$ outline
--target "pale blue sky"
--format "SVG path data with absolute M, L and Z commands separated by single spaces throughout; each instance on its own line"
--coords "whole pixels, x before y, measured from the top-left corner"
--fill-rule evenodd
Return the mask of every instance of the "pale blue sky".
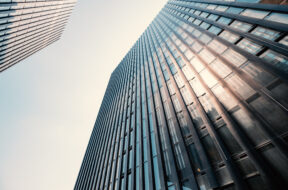
M 0 74 L 0 190 L 65 190 L 73 189 L 89 138 L 111 73 L 120 61 L 163 6 L 167 0 L 79 0 L 60 40 Z

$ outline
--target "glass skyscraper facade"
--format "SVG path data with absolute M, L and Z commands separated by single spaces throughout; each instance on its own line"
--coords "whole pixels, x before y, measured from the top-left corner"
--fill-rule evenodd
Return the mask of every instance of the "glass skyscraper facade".
M 0 72 L 10 67 L 29 56 L 59 39 L 69 16 L 75 4 L 76 0 L 0 0 Z
M 274 5 L 237 1 L 185 0 L 170 0 L 161 11 L 112 73 L 87 149 L 74 190 L 126 189 L 165 190 L 199 190 L 217 189 L 230 190 L 262 190 L 287 189 L 288 177 L 288 119 L 287 115 L 288 85 L 288 7 L 284 5 Z

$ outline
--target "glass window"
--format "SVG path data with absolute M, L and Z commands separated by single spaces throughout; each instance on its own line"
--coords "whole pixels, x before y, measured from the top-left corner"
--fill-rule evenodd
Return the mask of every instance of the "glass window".
M 214 9 L 218 6 L 214 4 L 210 4 L 207 6 L 207 9 L 215 10 Z
M 229 76 L 225 79 L 229 86 L 233 89 L 241 96 L 245 99 L 246 99 L 251 96 L 251 95 L 255 93 L 255 92 L 250 86 L 237 76 L 237 75 L 234 74 Z
M 255 28 L 251 33 L 253 34 L 261 37 L 264 38 L 271 40 L 274 40 L 280 36 L 279 32 L 277 32 L 277 31 L 262 27 L 259 26 Z
M 180 74 L 175 74 L 174 77 L 177 84 L 179 88 L 183 87 L 184 85 L 184 83 L 182 79 L 179 75 Z
M 254 54 L 254 55 L 261 51 L 263 48 L 263 47 L 251 41 L 244 38 L 245 39 L 242 39 L 239 43 L 238 41 L 237 46 L 252 54 Z
M 245 9 L 241 14 L 241 15 L 255 18 L 262 19 L 270 13 L 266 11 L 255 10 L 251 9 Z
M 170 69 L 172 74 L 175 75 L 173 74 L 177 73 L 177 70 L 174 64 L 172 63 L 173 64 L 169 64 Z
M 193 100 L 191 94 L 188 92 L 187 87 L 184 87 L 180 90 L 185 102 L 187 105 L 191 104 Z
M 225 30 L 219 35 L 219 36 L 225 40 L 231 43 L 235 43 L 240 37 L 237 35 L 232 33 Z
M 213 26 L 212 26 L 207 30 L 210 32 L 216 35 L 218 35 L 221 31 L 221 29 L 217 27 Z
M 199 26 L 202 28 L 206 30 L 206 29 L 211 25 L 205 22 L 201 22 L 203 23 Z
M 203 68 L 204 70 L 204 67 L 201 61 L 196 57 L 194 57 L 190 62 L 193 66 L 197 72 L 200 72 Z
M 189 46 L 191 46 L 194 42 L 195 40 L 193 38 L 189 37 L 187 37 L 186 41 Z
M 254 64 L 248 61 L 240 67 L 243 71 L 249 75 L 255 80 L 259 82 L 263 85 L 267 85 L 268 84 L 273 80 L 275 79 L 275 77 L 269 73 L 268 73 L 262 69 L 257 68 L 259 67 L 254 66 Z
M 180 127 L 181 127 L 181 130 L 184 136 L 186 136 L 190 135 L 190 130 L 189 130 L 187 122 L 185 117 L 184 116 L 183 112 L 181 112 L 177 114 L 178 119 Z
M 192 48 L 197 54 L 203 47 L 200 43 L 196 42 L 192 45 L 191 49 Z
M 198 30 L 195 29 L 193 33 L 193 34 L 195 37 L 199 37 L 202 33 Z
M 189 80 L 190 80 L 194 77 L 193 72 L 190 68 L 191 67 L 185 66 L 182 68 L 182 70 L 188 81 Z
M 288 24 L 288 15 L 283 13 L 275 13 L 275 12 L 270 14 L 264 19 L 276 22 L 285 23 L 283 24 Z
M 245 62 L 246 62 L 247 59 L 243 56 L 237 52 L 229 48 L 230 49 L 228 49 L 222 54 L 225 58 L 236 66 L 238 67 L 239 66 Z
M 160 185 L 160 180 L 159 173 L 158 162 L 157 157 L 154 157 L 153 160 L 153 167 L 154 175 L 156 190 L 160 190 L 162 189 Z
M 203 138 L 203 142 L 205 149 L 206 149 L 210 159 L 213 162 L 220 162 L 222 160 L 210 136 L 208 135 Z
M 208 17 L 208 19 L 215 21 L 220 17 L 218 15 L 210 14 Z
M 202 21 L 198 19 L 195 19 L 193 23 L 197 25 L 199 25 Z
M 178 99 L 176 96 L 177 95 L 174 95 L 171 97 L 174 105 L 175 111 L 178 112 L 182 111 L 182 108 Z
M 270 64 L 274 66 L 279 69 L 280 69 L 285 72 L 288 73 L 288 57 L 285 56 L 275 52 L 271 50 L 268 50 L 264 52 L 260 57 L 266 61 Z
M 205 61 L 206 61 L 206 63 L 210 64 L 214 59 L 215 61 L 215 56 L 208 50 L 204 48 L 199 54 L 201 58 Z
M 215 39 L 211 41 L 208 45 L 209 47 L 218 53 L 221 54 L 227 49 L 227 46 L 226 46 L 217 40 Z
M 172 95 L 176 93 L 176 91 L 171 81 L 169 81 L 171 80 L 167 81 L 167 85 L 170 93 Z
M 236 100 L 229 95 L 219 83 L 217 86 L 216 84 L 216 86 L 212 88 L 212 90 L 215 95 L 227 110 L 229 110 L 235 107 L 237 104 Z
M 145 162 L 144 165 L 144 175 L 145 179 L 144 177 L 145 181 L 144 185 L 145 183 L 145 190 L 149 190 L 149 182 L 150 184 L 149 179 L 149 175 L 148 162 Z
M 190 81 L 190 85 L 191 85 L 194 91 L 198 97 L 204 94 L 205 92 L 205 90 L 200 82 L 197 78 L 194 78 L 194 79 Z
M 288 46 L 288 36 L 287 34 L 284 38 L 279 41 L 279 43 L 284 45 Z
M 252 27 L 252 25 L 247 23 L 236 20 L 230 25 L 230 26 L 236 29 L 240 30 L 244 32 L 248 32 Z
M 197 10 L 193 13 L 196 15 L 200 15 L 201 11 Z
M 223 17 L 221 17 L 216 21 L 218 22 L 225 25 L 229 25 L 230 24 L 232 20 L 228 18 L 221 16 Z
M 226 11 L 227 13 L 238 14 L 244 10 L 241 8 L 233 7 L 229 7 Z
M 211 120 L 213 121 L 217 119 L 218 119 L 219 115 L 214 106 L 211 102 L 210 100 L 210 96 L 206 94 L 202 95 L 204 96 L 199 97 L 199 101 L 200 101 L 204 109 Z
M 220 6 L 217 6 L 215 10 L 223 12 L 224 11 L 228 9 L 228 6 L 224 6 L 218 5 Z
M 206 18 L 208 15 L 208 13 L 207 12 L 203 12 L 199 15 L 202 17 Z
M 212 75 L 210 71 L 207 70 L 209 69 L 205 69 L 201 71 L 200 74 L 200 75 L 205 82 L 208 86 L 210 88 L 212 87 L 218 82 L 216 78 Z
M 194 125 L 198 127 L 199 128 L 203 125 L 203 121 L 200 114 L 199 113 L 196 108 L 195 103 L 194 103 L 190 105 L 189 104 L 188 109 L 189 111 L 193 121 Z
M 199 39 L 205 44 L 209 43 L 212 39 L 212 38 L 205 34 L 202 34 Z
M 188 49 L 185 53 L 186 58 L 189 60 L 194 57 L 194 54 L 192 53 L 193 52 Z
M 156 156 L 157 154 L 156 146 L 155 141 L 155 135 L 153 131 L 150 135 L 151 139 L 152 154 L 152 156 Z
M 232 135 L 226 126 L 226 125 L 221 127 L 217 130 L 219 133 L 219 134 L 223 140 L 228 149 L 231 154 L 239 153 L 243 150 L 242 149 L 239 145 L 238 143 Z
M 211 63 L 210 67 L 218 74 L 220 75 L 220 77 L 224 78 L 232 72 L 230 68 L 225 65 L 220 59 L 216 59 L 215 61 Z
M 244 130 L 249 137 L 250 137 L 251 141 L 255 143 L 255 145 L 260 144 L 266 140 L 268 140 L 263 133 L 259 128 L 247 114 L 241 109 L 240 109 L 235 112 L 232 113 L 232 115 L 235 119 L 240 125 Z
M 287 132 L 287 124 L 288 126 L 287 116 L 281 108 L 273 103 L 266 100 L 262 97 L 257 98 L 257 99 L 250 103 L 258 113 L 259 113 L 271 124 L 271 128 L 273 125 L 273 131 L 280 135 L 281 134 L 285 134 L 283 133 Z

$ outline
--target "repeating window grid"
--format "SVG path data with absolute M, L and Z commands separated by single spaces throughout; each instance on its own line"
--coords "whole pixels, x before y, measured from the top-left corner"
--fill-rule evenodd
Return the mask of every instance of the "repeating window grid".
M 95 173 L 97 172 L 97 174 L 100 176 L 97 176 L 97 180 L 98 182 L 101 178 L 102 177 L 103 177 L 100 172 L 98 173 L 98 171 L 101 165 L 101 161 L 98 161 L 97 171 Z M 94 183 L 88 188 L 94 188 L 95 186 L 96 180 L 94 180 Z M 102 146 L 102 147 L 106 147 L 103 145 L 108 144 L 106 142 L 102 142 L 104 143 Z M 104 158 L 104 155 L 102 155 L 101 158 L 102 160 L 106 160 Z M 129 70 L 130 70 L 128 65 L 128 72 L 129 74 Z M 125 112 L 125 109 L 124 109 L 122 113 Z M 104 152 L 106 149 L 103 149 Z M 125 101 L 127 101 L 126 98 Z M 110 127 L 111 129 L 113 128 L 111 127 Z M 128 63 L 129 65 L 129 60 Z M 108 136 L 107 133 L 106 135 Z M 110 118 L 109 116 L 108 118 Z M 127 76 L 128 78 L 128 75 Z M 106 154 L 105 155 L 106 157 Z
M 183 15 L 187 14 L 188 15 L 194 17 L 195 17 L 208 23 L 218 27 L 232 32 L 240 36 L 242 36 L 256 42 L 257 43 L 262 44 L 276 51 L 281 51 L 279 52 L 286 54 L 284 55 L 288 55 L 287 50 L 286 52 L 283 48 L 279 47 L 279 43 L 271 41 L 272 40 L 267 40 L 267 38 L 255 37 L 256 36 L 249 34 L 251 33 L 244 33 L 234 28 L 232 28 L 236 22 L 245 24 L 245 21 L 243 22 L 236 20 L 229 26 L 224 26 L 216 22 L 214 22 L 208 19 L 200 17 L 198 17 L 190 13 L 170 7 L 170 10 L 173 10 L 179 13 L 184 13 Z M 253 30 L 256 26 L 254 23 L 253 28 L 251 24 L 246 23 L 246 25 L 250 25 L 249 32 L 250 30 L 253 35 Z M 284 33 L 274 40 L 277 40 L 282 38 L 282 36 L 286 33 Z M 266 22 L 265 24 L 262 28 L 267 26 Z M 240 29 L 243 29 L 243 26 L 241 26 Z
M 234 54 L 237 56 L 237 60 L 239 56 L 240 59 L 244 59 L 244 57 L 242 56 L 243 58 L 241 58 L 241 54 L 237 53 L 236 52 L 231 50 L 228 50 L 224 52 L 223 55 L 224 57 L 227 53 L 227 56 L 230 56 Z M 248 80 L 250 84 L 253 84 L 254 83 L 253 89 L 254 88 L 255 90 L 255 88 L 257 89 L 258 88 L 261 94 L 261 91 L 260 90 L 264 87 L 259 87 L 259 84 L 255 84 L 255 83 L 253 79 L 252 81 L 251 79 L 252 78 L 246 75 L 245 78 L 246 76 L 246 80 Z M 239 66 L 245 63 L 245 61 L 240 61 L 242 62 L 237 61 L 236 64 L 239 64 L 235 66 Z M 282 102 L 281 103 L 280 107 L 281 105 L 282 107 L 282 103 L 285 107 L 286 103 L 281 100 L 278 99 L 278 101 Z M 234 68 L 235 71 L 242 72 L 237 70 L 239 70 L 240 69 Z M 234 59 L 228 58 L 229 62 L 231 60 L 236 60 L 233 58 Z M 275 95 L 271 95 L 271 93 L 269 96 L 275 97 Z M 242 74 L 242 76 L 244 75 L 246 74 Z M 275 103 L 279 104 L 277 102 Z M 229 53 L 227 52 L 230 51 Z M 227 59 L 226 60 L 227 62 Z M 265 94 L 264 95 L 265 97 Z
M 1 50 L 6 52 L 5 53 L 2 57 L 1 63 L 2 62 L 0 70 L 2 71 L 16 63 L 40 49 L 50 44 L 59 38 L 66 22 L 76 1 L 60 1 L 55 3 L 51 2 L 47 2 L 44 4 L 40 2 L 30 3 L 16 3 L 6 4 L 5 8 L 1 12 L 0 18 L 2 16 L 0 27 L 1 30 L 0 33 L 2 43 L 0 43 L 2 45 Z M 54 35 L 50 34 L 51 38 L 41 38 L 41 44 L 39 40 L 36 42 L 34 39 L 34 44 L 27 47 L 29 38 L 21 39 L 18 37 L 30 35 L 31 40 L 40 35 L 35 33 L 31 27 L 38 29 L 41 25 L 45 26 L 45 21 L 49 21 L 49 25 L 46 25 L 46 33 L 54 33 Z M 60 32 L 58 37 L 52 38 L 58 32 L 57 30 L 58 28 Z M 19 48 L 14 44 L 18 39 Z M 34 7 L 39 5 L 41 6 L 41 10 Z M 39 18 L 43 18 L 43 20 L 39 19 L 36 20 L 37 16 Z M 53 14 L 54 18 L 50 17 L 48 16 Z M 21 48 L 22 52 L 17 49 Z M 7 52 L 8 48 L 11 52 Z M 40 12 L 36 13 L 38 9 Z M 37 24 L 37 28 L 35 27 Z
M 185 154 L 183 151 L 182 153 L 185 159 L 187 159 L 187 155 L 185 155 L 186 151 Z M 171 126 L 172 126 L 172 124 L 171 120 L 168 120 L 168 127 L 169 125 L 169 121 Z M 186 164 L 186 168 L 188 168 L 188 170 L 192 168 L 191 167 L 190 164 L 188 167 Z M 190 179 L 192 183 L 196 183 L 192 181 L 194 181 L 194 180 L 193 176 L 191 180 L 191 177 Z M 164 32 L 163 31 L 161 35 L 164 36 Z M 166 49 L 165 45 L 164 43 L 162 48 L 165 47 Z M 181 98 L 182 105 L 184 105 L 184 104 Z M 176 86 L 175 80 L 174 82 L 174 86 Z M 155 28 L 152 30 L 157 30 Z M 191 120 L 188 121 L 191 123 Z M 182 143 L 182 140 L 179 142 Z M 156 34 L 159 32 L 155 32 Z M 189 125 L 192 127 L 190 123 Z M 188 111 L 186 110 L 185 110 L 186 112 Z M 187 163 L 187 162 L 188 161 L 184 162 Z M 171 57 L 171 52 L 170 55 Z M 161 38 L 160 39 L 161 41 Z M 179 92 L 178 93 L 179 95 Z M 165 104 L 164 105 L 165 107 Z

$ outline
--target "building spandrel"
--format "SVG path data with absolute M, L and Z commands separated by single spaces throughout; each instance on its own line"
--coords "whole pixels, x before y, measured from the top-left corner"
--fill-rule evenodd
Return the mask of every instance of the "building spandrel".
M 259 190 L 286 189 L 288 180 L 288 151 L 287 147 L 288 133 L 287 101 L 288 97 L 288 49 L 287 45 L 288 19 L 288 9 L 286 5 L 250 3 L 238 1 L 182 0 L 170 0 L 164 7 L 127 54 L 112 74 L 102 102 L 75 186 L 75 190 L 114 189 L 198 190 L 218 189 L 229 190 Z

